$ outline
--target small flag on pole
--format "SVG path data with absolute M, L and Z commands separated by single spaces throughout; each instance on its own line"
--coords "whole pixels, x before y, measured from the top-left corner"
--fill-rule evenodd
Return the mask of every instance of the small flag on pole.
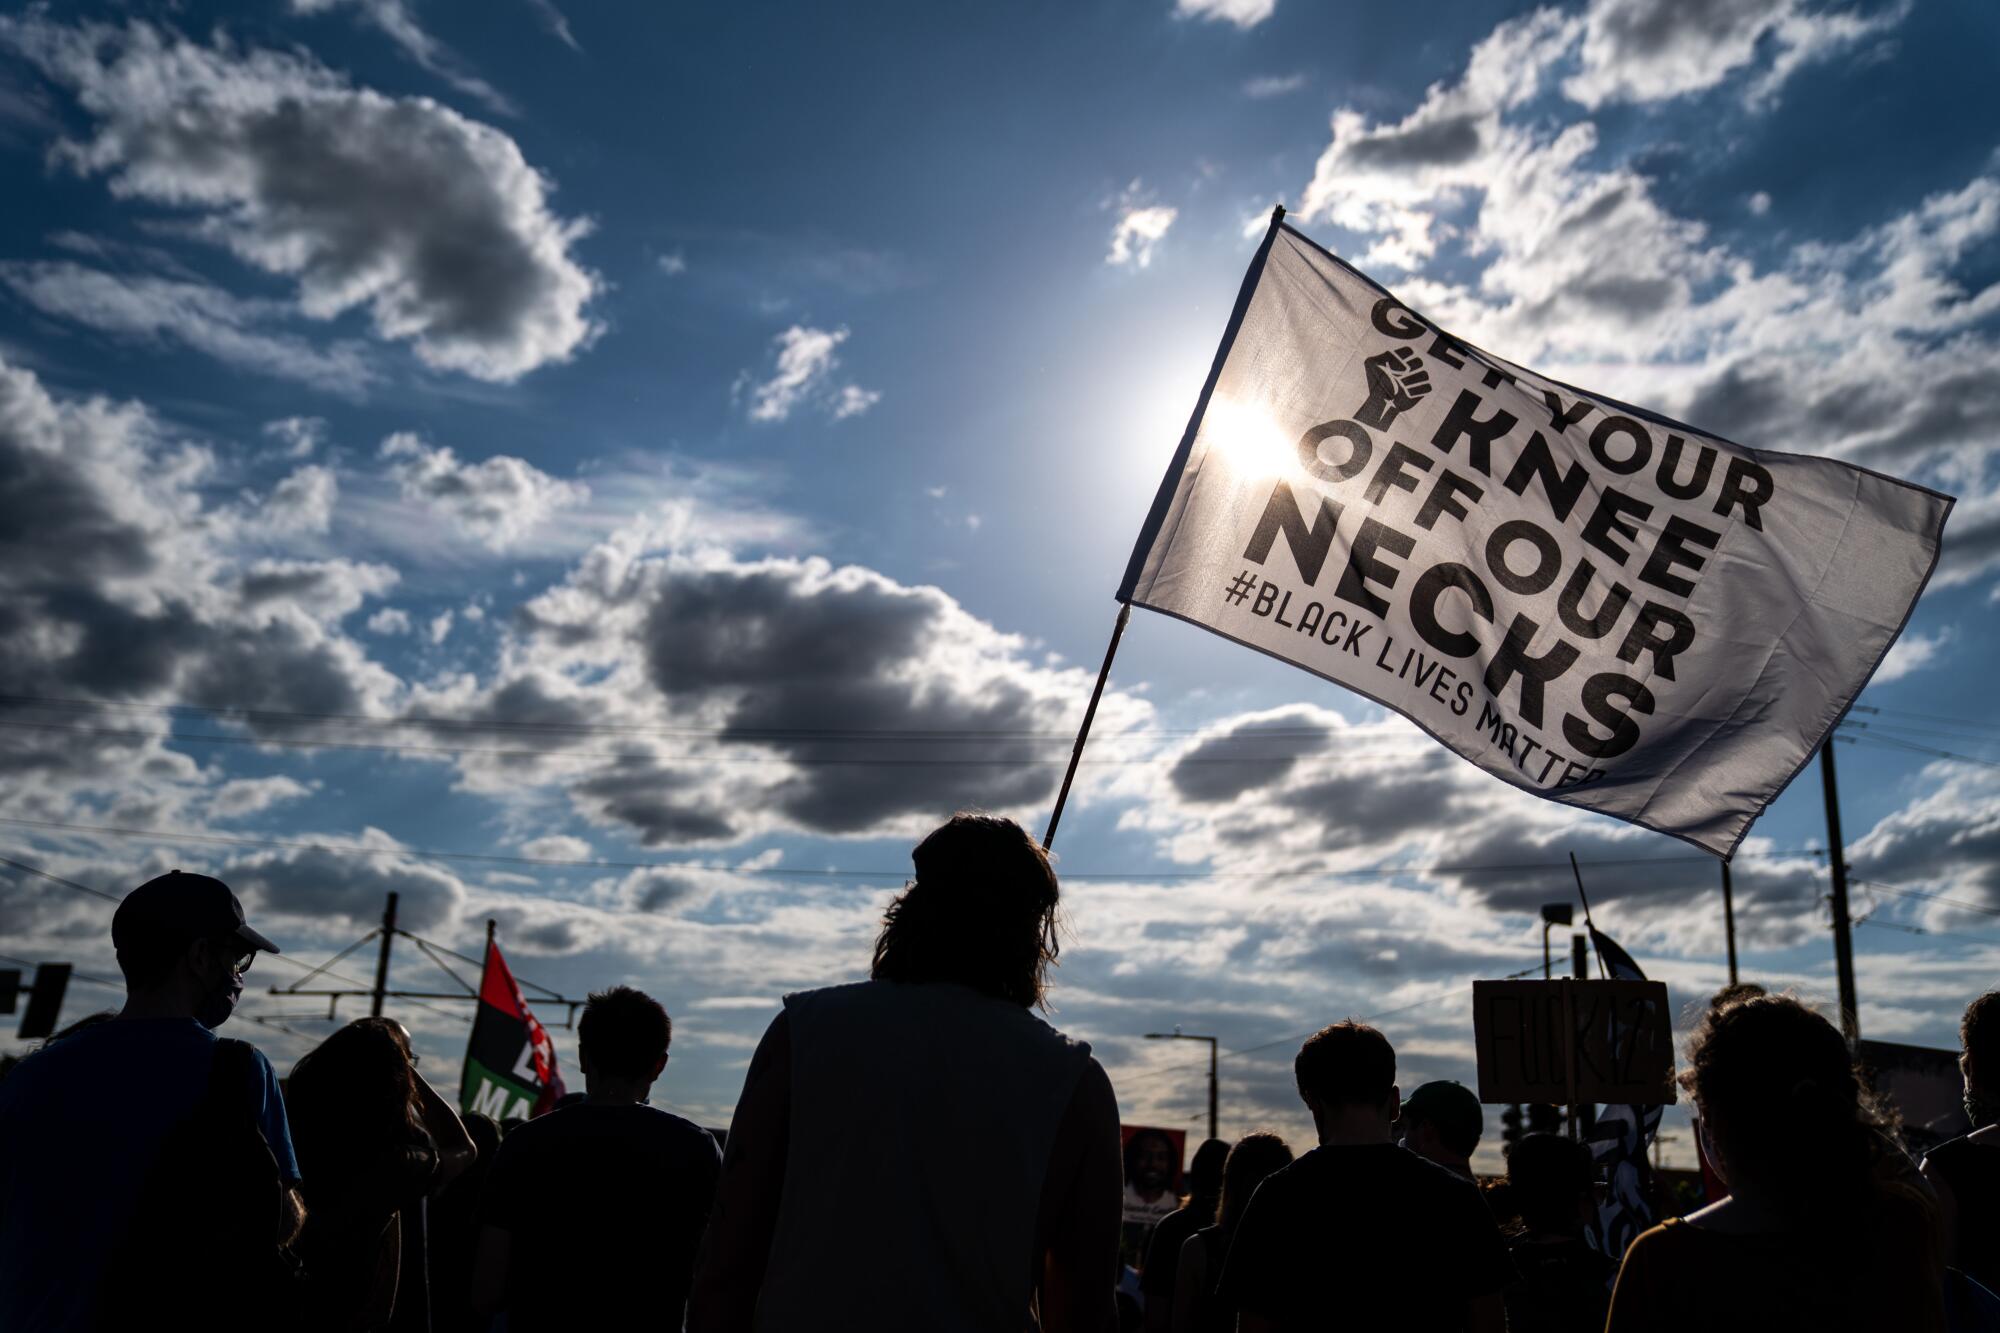
M 496 942 L 489 940 L 483 971 L 476 1018 L 469 1039 L 461 1087 L 461 1110 L 482 1112 L 497 1121 L 531 1118 L 549 1111 L 565 1092 L 552 1042 L 542 1024 L 530 1012 Z
M 1653 1224 L 1652 1170 L 1647 1156 L 1662 1120 L 1663 1105 L 1604 1105 L 1587 1138 L 1593 1161 L 1605 1170 L 1607 1189 L 1599 1204 L 1599 1232 L 1604 1253 L 1620 1261 L 1634 1239 Z M 1601 963 L 1613 981 L 1644 981 L 1646 976 L 1629 954 L 1608 936 L 1592 927 L 1589 932 Z M 1614 1037 L 1613 1049 L 1625 1049 L 1626 1043 Z
M 1841 461 L 1755 450 L 1526 370 L 1463 344 L 1276 217 L 1246 279 L 1217 360 L 1136 545 L 1118 600 L 1175 616 L 1324 676 L 1402 714 L 1462 757 L 1532 793 L 1668 833 L 1724 857 L 1816 750 L 1891 648 L 1935 565 L 1951 498 Z

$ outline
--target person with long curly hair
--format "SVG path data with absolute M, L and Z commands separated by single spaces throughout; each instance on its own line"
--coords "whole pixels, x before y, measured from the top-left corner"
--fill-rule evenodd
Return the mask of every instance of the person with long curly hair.
M 1036 1016 L 1057 951 L 1058 882 L 1044 851 L 1013 820 L 961 813 L 925 838 L 913 852 L 915 879 L 888 907 L 875 945 L 871 981 L 791 994 L 754 1054 L 727 1140 L 717 1203 L 698 1270 L 688 1326 L 700 1333 L 912 1328 L 1019 1333 L 1038 1306 L 1044 1330 L 1102 1329 L 1112 1316 L 1120 1226 L 1121 1167 L 1116 1096 L 1087 1045 L 1069 1039 Z
M 1936 1207 L 1855 1073 L 1845 1040 L 1829 1021 L 1793 998 L 1766 994 L 1709 1010 L 1694 1035 L 1680 1084 L 1692 1096 L 1709 1159 L 1729 1186 L 1729 1198 L 1641 1233 L 1627 1253 L 1613 1295 L 1606 1333 L 1659 1333 L 1698 1328 L 1714 1333 L 1762 1333 L 1781 1328 L 1927 1333 L 1944 1328 L 1941 1241 Z
M 319 1328 L 349 1333 L 388 1328 L 399 1304 L 428 1297 L 420 1221 L 422 1203 L 470 1166 L 477 1152 L 455 1110 L 419 1075 L 407 1032 L 394 1020 L 370 1016 L 347 1024 L 298 1061 L 285 1089 L 295 1145 L 306 1181 L 307 1222 L 297 1245 L 313 1290 L 312 1315 Z

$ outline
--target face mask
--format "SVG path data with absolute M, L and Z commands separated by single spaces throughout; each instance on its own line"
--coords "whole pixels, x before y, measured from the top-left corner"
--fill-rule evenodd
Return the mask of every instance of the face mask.
M 1963 1106 L 1971 1127 L 1975 1130 L 2000 1122 L 2000 1101 L 1968 1091 L 1963 1096 Z

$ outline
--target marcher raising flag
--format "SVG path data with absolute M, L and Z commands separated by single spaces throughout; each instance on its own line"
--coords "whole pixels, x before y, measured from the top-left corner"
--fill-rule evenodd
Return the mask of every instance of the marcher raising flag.
M 489 929 L 477 1013 L 467 1047 L 461 1090 L 461 1110 L 484 1113 L 497 1121 L 532 1118 L 550 1110 L 565 1092 L 551 1038 L 530 1010 Z
M 1288 226 L 1279 209 L 1248 273 L 1209 379 L 1142 530 L 1117 598 L 1187 620 L 1340 683 L 1404 715 L 1464 758 L 1530 792 L 1660 830 L 1725 857 L 1819 745 L 1888 652 L 1934 567 L 1951 498 L 1839 461 L 1755 450 L 1541 376 L 1466 345 Z

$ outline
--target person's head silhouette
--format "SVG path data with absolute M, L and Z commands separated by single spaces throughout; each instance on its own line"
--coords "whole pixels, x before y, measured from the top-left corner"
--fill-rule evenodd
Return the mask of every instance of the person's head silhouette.
M 1843 1202 L 1869 1181 L 1874 1143 L 1872 1107 L 1863 1097 L 1844 1038 L 1830 1022 L 1793 998 L 1764 994 L 1709 1010 L 1691 1040 L 1688 1066 L 1679 1077 L 1692 1096 L 1710 1159 L 1733 1193 L 1771 1211 L 1803 1219 L 1825 1204 Z
M 1187 1174 L 1187 1186 L 1191 1198 L 1197 1201 L 1215 1202 L 1221 1192 L 1223 1172 L 1232 1145 L 1227 1140 L 1209 1139 L 1200 1144 L 1193 1155 Z
M 279 952 L 277 946 L 246 924 L 241 903 L 222 881 L 208 876 L 174 870 L 145 882 L 125 896 L 113 916 L 112 933 L 117 960 L 127 984 L 128 998 L 121 1017 L 193 1018 L 212 1029 L 228 1021 L 242 993 L 244 975 L 258 951 Z
M 615 986 L 590 995 L 578 1023 L 580 1060 L 590 1103 L 633 1103 L 642 1101 L 668 1062 L 672 1027 L 667 1011 L 649 995 L 628 986 Z
M 1528 1232 L 1562 1236 L 1580 1235 L 1594 1211 L 1592 1165 L 1588 1147 L 1558 1134 L 1538 1132 L 1523 1136 L 1507 1152 L 1507 1178 L 1511 1201 Z
M 1960 1058 L 1965 1112 L 1974 1130 L 2000 1122 L 2000 990 L 1981 995 L 1965 1010 L 1960 1027 L 1962 1053 Z
M 875 947 L 871 975 L 875 980 L 958 983 L 1029 1008 L 1044 1002 L 1047 969 L 1056 962 L 1059 888 L 1047 855 L 1016 822 L 1003 818 L 962 812 L 926 837 L 912 853 L 916 877 L 889 905 Z
M 1400 1108 L 1399 1091 L 1395 1084 L 1395 1058 L 1392 1046 L 1378 1029 L 1350 1020 L 1330 1025 L 1307 1039 L 1295 1058 L 1295 1077 L 1300 1096 L 1311 1112 L 1322 1144 L 1388 1143 Z
M 1217 1224 L 1226 1232 L 1233 1232 L 1257 1187 L 1269 1176 L 1294 1161 L 1292 1150 L 1281 1136 L 1265 1131 L 1245 1136 L 1229 1151 L 1225 1167 L 1222 1191 L 1217 1210 Z

